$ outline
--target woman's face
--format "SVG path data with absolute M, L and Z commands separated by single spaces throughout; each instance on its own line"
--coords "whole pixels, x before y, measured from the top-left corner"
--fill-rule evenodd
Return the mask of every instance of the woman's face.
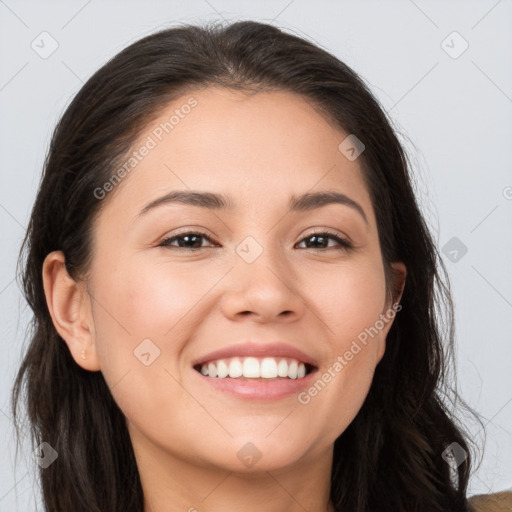
M 386 295 L 384 272 L 374 212 L 357 157 L 338 148 L 348 135 L 332 127 L 304 98 L 285 92 L 265 92 L 250 96 L 219 88 L 210 88 L 185 95 L 168 106 L 141 134 L 121 181 L 110 193 L 95 224 L 93 261 L 89 283 L 92 345 L 88 349 L 88 363 L 76 355 L 78 365 L 97 363 L 126 419 L 135 449 L 196 464 L 239 472 L 278 469 L 330 456 L 333 442 L 354 419 L 367 395 L 375 369 L 385 349 L 385 337 L 395 316 Z M 172 192 L 209 194 L 202 204 L 161 200 Z M 314 371 L 298 378 L 272 377 L 277 372 L 296 374 L 292 360 L 309 363 Z M 340 202 L 298 198 L 327 192 L 339 194 Z M 202 362 L 213 373 L 231 371 L 234 377 L 221 378 L 201 374 Z M 240 370 L 236 357 L 245 373 L 264 377 L 235 377 Z M 353 245 L 345 248 L 333 235 Z M 226 207 L 211 195 L 223 196 Z

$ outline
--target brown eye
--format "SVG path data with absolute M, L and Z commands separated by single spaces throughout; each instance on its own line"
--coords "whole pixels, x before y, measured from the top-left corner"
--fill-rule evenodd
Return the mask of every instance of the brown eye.
M 205 233 L 199 232 L 188 232 L 164 239 L 158 246 L 161 247 L 167 247 L 179 249 L 192 250 L 192 251 L 201 249 L 205 247 L 201 244 L 203 239 L 211 240 Z M 178 245 L 173 245 L 173 241 L 178 241 Z
M 187 232 L 171 237 L 166 238 L 157 246 L 162 247 L 195 251 L 208 247 L 201 244 L 205 239 L 212 242 L 211 238 L 203 232 Z M 311 241 L 311 246 L 305 249 L 311 249 L 324 250 L 333 248 L 339 250 L 348 250 L 353 248 L 353 245 L 348 241 L 342 238 L 335 233 L 325 231 L 310 234 L 300 242 Z M 334 240 L 337 246 L 331 247 L 328 246 L 330 240 Z
M 326 231 L 323 232 L 313 233 L 304 238 L 301 243 L 307 240 L 311 240 L 313 247 L 305 247 L 314 249 L 325 250 L 331 248 L 325 245 L 329 243 L 329 240 L 334 240 L 338 246 L 333 249 L 344 250 L 348 250 L 354 247 L 352 244 L 346 240 L 338 236 L 337 234 Z

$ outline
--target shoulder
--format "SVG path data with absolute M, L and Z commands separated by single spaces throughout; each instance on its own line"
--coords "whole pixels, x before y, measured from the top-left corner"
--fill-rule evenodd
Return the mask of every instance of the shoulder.
M 469 502 L 471 505 L 474 512 L 512 512 L 512 491 L 506 491 L 497 493 L 482 495 L 477 495 L 469 498 Z

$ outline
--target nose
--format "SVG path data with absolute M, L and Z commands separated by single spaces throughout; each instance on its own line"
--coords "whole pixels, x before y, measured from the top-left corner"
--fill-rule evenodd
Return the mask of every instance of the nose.
M 220 302 L 221 309 L 228 318 L 238 321 L 249 316 L 255 322 L 264 323 L 278 320 L 282 322 L 293 322 L 303 316 L 305 305 L 297 285 L 300 281 L 278 250 L 264 249 L 259 256 L 251 262 L 238 254 L 234 254 L 234 266 L 232 270 L 224 281 L 224 288 Z

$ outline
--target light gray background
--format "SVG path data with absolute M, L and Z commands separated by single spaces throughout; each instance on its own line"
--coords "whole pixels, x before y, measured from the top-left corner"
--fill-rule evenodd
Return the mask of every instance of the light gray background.
M 362 75 L 388 111 L 404 139 L 413 163 L 421 203 L 440 249 L 455 236 L 467 247 L 466 255 L 443 254 L 451 279 L 456 309 L 458 387 L 464 399 L 482 414 L 488 436 L 483 461 L 471 478 L 470 495 L 512 488 L 512 339 L 512 3 L 506 0 L 456 1 L 315 1 L 297 0 L 269 1 L 197 0 L 158 2 L 108 2 L 102 1 L 30 2 L 0 1 L 0 157 L 0 224 L 1 228 L 0 283 L 1 354 L 0 363 L 0 511 L 32 511 L 41 508 L 34 479 L 36 467 L 27 447 L 14 467 L 14 439 L 8 397 L 21 352 L 29 313 L 14 278 L 16 257 L 27 224 L 52 129 L 67 104 L 88 77 L 119 50 L 159 27 L 179 21 L 195 23 L 213 19 L 251 19 L 271 22 L 315 42 L 335 54 Z M 31 47 L 32 40 L 38 41 L 45 30 L 59 43 L 56 51 L 44 60 Z M 478 443 L 484 443 L 480 425 L 460 414 Z M 469 46 L 460 56 L 465 40 Z

